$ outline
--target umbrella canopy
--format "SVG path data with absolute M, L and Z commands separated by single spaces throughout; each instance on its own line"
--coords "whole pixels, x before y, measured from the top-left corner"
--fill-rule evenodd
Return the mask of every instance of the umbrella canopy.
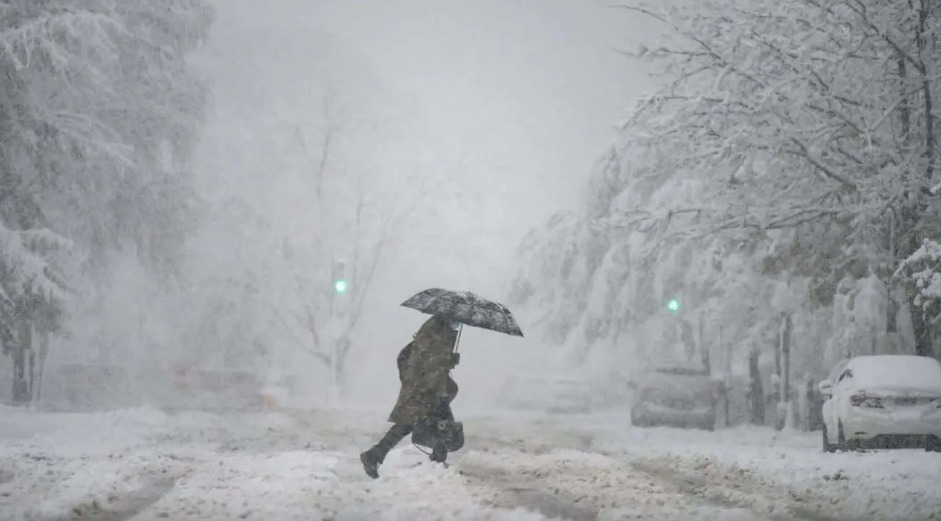
M 433 315 L 441 315 L 451 320 L 460 322 L 468 325 L 516 336 L 522 337 L 523 335 L 512 313 L 502 304 L 484 299 L 471 292 L 457 292 L 436 288 L 432 288 L 419 292 L 400 305 Z

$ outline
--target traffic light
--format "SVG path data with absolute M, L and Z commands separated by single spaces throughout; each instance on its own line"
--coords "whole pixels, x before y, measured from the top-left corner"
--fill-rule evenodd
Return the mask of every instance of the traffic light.
M 667 309 L 673 314 L 677 313 L 680 309 L 680 304 L 679 300 L 675 298 L 671 298 L 667 304 Z
M 342 260 L 334 260 L 332 271 L 333 291 L 339 295 L 343 295 L 349 291 L 350 283 L 346 275 L 346 263 Z

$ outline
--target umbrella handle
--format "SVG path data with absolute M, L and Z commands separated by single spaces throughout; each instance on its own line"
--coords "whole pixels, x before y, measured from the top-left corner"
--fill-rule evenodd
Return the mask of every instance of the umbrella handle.
M 458 352 L 461 335 L 463 327 L 463 322 L 459 327 L 456 340 L 453 348 L 453 352 L 456 353 Z

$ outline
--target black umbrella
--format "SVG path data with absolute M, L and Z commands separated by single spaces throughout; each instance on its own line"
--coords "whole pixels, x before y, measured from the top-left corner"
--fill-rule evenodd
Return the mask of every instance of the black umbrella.
M 440 315 L 450 320 L 473 326 L 521 337 L 523 335 L 513 315 L 504 305 L 484 299 L 471 292 L 460 292 L 450 291 L 438 288 L 432 288 L 419 292 L 400 305 L 433 315 Z

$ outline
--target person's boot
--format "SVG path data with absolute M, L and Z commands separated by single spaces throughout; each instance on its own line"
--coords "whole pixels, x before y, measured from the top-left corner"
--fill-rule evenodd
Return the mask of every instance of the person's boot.
M 381 463 L 376 455 L 371 450 L 360 453 L 360 459 L 363 465 L 365 473 L 371 478 L 376 479 L 379 477 L 378 470 L 379 463 Z
M 443 446 L 438 445 L 433 448 L 430 458 L 432 462 L 445 463 L 447 458 L 447 452 Z

